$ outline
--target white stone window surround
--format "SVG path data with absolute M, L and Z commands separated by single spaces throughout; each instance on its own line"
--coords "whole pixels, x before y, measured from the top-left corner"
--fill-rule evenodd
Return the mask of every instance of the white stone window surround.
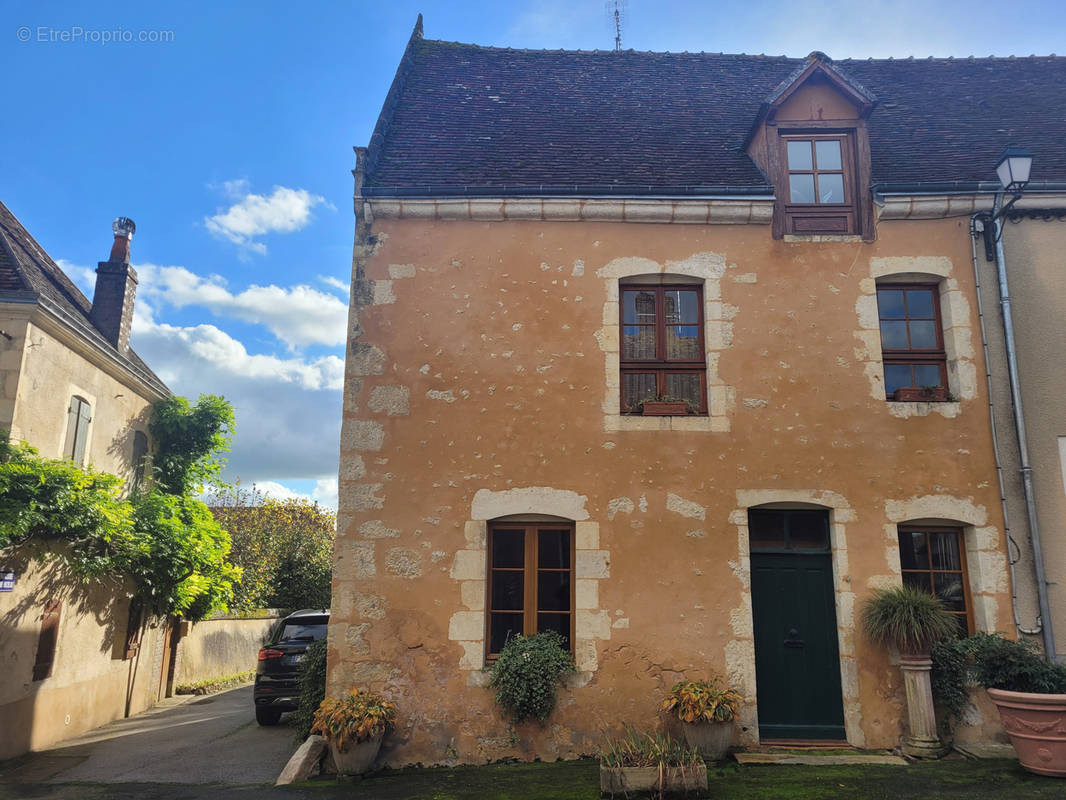
M 935 413 L 947 418 L 955 418 L 961 411 L 961 401 L 975 399 L 977 395 L 977 373 L 969 302 L 952 274 L 953 266 L 950 259 L 940 256 L 871 258 L 870 277 L 860 281 L 861 294 L 855 305 L 860 329 L 854 333 L 861 344 L 855 348 L 856 359 L 863 363 L 870 387 L 871 396 L 881 402 L 892 416 L 907 418 Z M 924 283 L 938 286 L 943 338 L 947 363 L 948 391 L 955 400 L 944 402 L 900 402 L 885 400 L 884 371 L 876 291 L 877 287 L 893 283 Z
M 987 511 L 984 507 L 973 503 L 972 498 L 963 498 L 947 495 L 926 495 L 902 500 L 890 500 L 885 503 L 887 522 L 884 527 L 886 560 L 895 574 L 879 585 L 899 585 L 902 581 L 902 570 L 899 551 L 898 530 L 900 526 L 920 526 L 924 525 L 960 528 L 963 534 L 973 619 L 976 632 L 995 632 L 999 626 L 997 597 L 1009 592 L 1008 565 L 1002 533 L 998 527 L 989 523 Z
M 664 430 L 695 432 L 729 432 L 731 425 L 731 415 L 735 407 L 735 387 L 726 385 L 718 374 L 719 353 L 732 345 L 733 327 L 731 320 L 737 312 L 736 308 L 723 304 L 721 297 L 721 280 L 727 268 L 723 253 L 699 252 L 679 261 L 658 262 L 641 256 L 613 259 L 595 273 L 604 280 L 606 300 L 603 307 L 602 326 L 594 335 L 604 356 L 605 381 L 602 405 L 605 432 Z M 620 414 L 620 364 L 619 285 L 640 282 L 657 283 L 702 284 L 704 308 L 704 336 L 708 416 L 645 417 Z
M 748 511 L 754 508 L 808 508 L 828 511 L 830 519 L 830 539 L 845 729 L 846 740 L 852 745 L 861 748 L 865 746 L 859 691 L 858 668 L 855 652 L 855 600 L 848 563 L 847 524 L 856 520 L 855 513 L 845 498 L 834 492 L 822 490 L 737 490 L 737 506 L 730 514 L 730 522 L 737 527 L 738 560 L 730 563 L 741 586 L 741 604 L 731 611 L 730 620 L 734 637 L 725 647 L 728 681 L 747 699 L 741 710 L 739 725 L 748 732 L 741 735 L 742 742 L 754 744 L 759 743 L 753 617 L 751 595 Z
M 471 517 L 464 525 L 465 547 L 455 553 L 449 577 L 458 583 L 460 604 L 449 620 L 448 638 L 461 646 L 463 651 L 457 668 L 467 674 L 467 685 L 487 686 L 488 674 L 483 671 L 485 664 L 486 599 L 488 570 L 487 557 L 487 534 L 489 521 L 505 519 L 518 520 L 566 520 L 575 526 L 575 560 L 573 574 L 575 585 L 575 630 L 574 653 L 578 673 L 568 684 L 575 687 L 586 684 L 598 668 L 598 642 L 611 640 L 613 630 L 628 627 L 628 619 L 620 616 L 612 622 L 606 610 L 600 608 L 600 582 L 610 577 L 610 552 L 600 546 L 599 523 L 591 520 L 585 506 L 587 498 L 572 491 L 543 487 L 527 487 L 500 491 L 481 489 L 473 497 Z

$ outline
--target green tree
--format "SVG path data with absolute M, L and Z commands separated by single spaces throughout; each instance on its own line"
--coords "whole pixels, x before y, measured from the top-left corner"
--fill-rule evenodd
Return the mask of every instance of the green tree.
M 336 520 L 335 514 L 313 502 L 302 499 L 277 500 L 264 497 L 261 493 L 237 488 L 221 490 L 207 500 L 215 519 L 229 532 L 232 542 L 231 559 L 244 570 L 241 580 L 235 588 L 234 607 L 243 610 L 266 607 L 288 609 L 329 607 Z
M 212 395 L 201 395 L 196 405 L 191 407 L 186 398 L 174 396 L 156 404 L 150 429 L 155 445 L 153 461 L 154 480 L 159 489 L 170 494 L 188 494 L 218 478 L 226 461 L 220 454 L 230 448 L 235 422 L 233 408 L 223 397 Z

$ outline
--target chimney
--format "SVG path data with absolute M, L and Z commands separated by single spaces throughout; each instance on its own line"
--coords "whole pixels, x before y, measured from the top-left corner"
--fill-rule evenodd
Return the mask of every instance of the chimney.
M 136 288 L 138 281 L 136 272 L 130 265 L 130 241 L 135 230 L 135 223 L 127 217 L 119 217 L 113 221 L 114 241 L 108 261 L 98 262 L 97 275 L 91 312 L 91 319 L 101 334 L 124 355 L 128 349 Z

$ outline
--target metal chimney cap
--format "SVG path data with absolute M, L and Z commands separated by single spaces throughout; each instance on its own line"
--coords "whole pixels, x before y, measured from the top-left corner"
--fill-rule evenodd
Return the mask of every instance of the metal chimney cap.
M 135 232 L 136 226 L 133 220 L 127 217 L 118 217 L 113 221 L 112 228 L 116 236 L 123 236 L 130 239 Z

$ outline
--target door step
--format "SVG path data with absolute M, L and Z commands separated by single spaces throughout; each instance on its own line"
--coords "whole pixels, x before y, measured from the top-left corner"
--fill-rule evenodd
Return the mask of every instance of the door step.
M 814 766 L 863 764 L 868 765 L 890 765 L 905 766 L 908 762 L 902 757 L 886 752 L 846 751 L 838 746 L 834 748 L 819 747 L 802 750 L 790 748 L 788 751 L 769 748 L 754 752 L 742 752 L 734 753 L 734 757 L 739 764 L 744 765 L 771 764 L 780 765 L 810 765 Z

